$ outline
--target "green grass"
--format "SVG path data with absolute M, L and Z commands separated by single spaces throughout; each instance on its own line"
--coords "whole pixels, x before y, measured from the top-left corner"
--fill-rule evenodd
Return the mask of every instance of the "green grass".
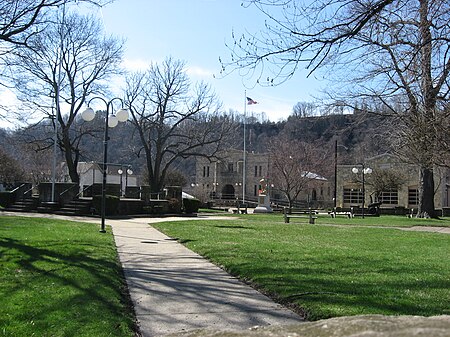
M 448 218 L 435 219 L 415 218 L 408 218 L 404 216 L 383 215 L 379 217 L 368 217 L 366 216 L 363 220 L 361 217 L 349 218 L 343 216 L 339 216 L 334 219 L 328 215 L 324 215 L 320 214 L 318 220 L 317 218 L 318 223 L 339 224 L 346 225 L 369 226 L 398 227 L 426 226 L 439 227 L 450 227 L 450 219 Z
M 133 336 L 135 327 L 133 310 L 130 304 L 121 266 L 118 260 L 112 233 L 103 234 L 99 233 L 97 226 L 90 224 L 38 218 L 0 217 L 0 336 Z
M 283 224 L 282 215 L 248 215 L 236 220 L 168 222 L 153 225 L 230 272 L 251 283 L 261 290 L 282 302 L 293 305 L 310 320 L 347 315 L 370 314 L 405 315 L 429 315 L 450 314 L 450 235 L 403 231 L 397 229 L 372 227 L 383 225 L 405 226 L 408 219 L 390 220 L 386 217 L 365 219 L 328 219 L 326 223 L 342 222 L 342 226 L 309 225 L 304 223 Z M 345 225 L 349 221 L 357 227 Z M 326 219 L 318 219 L 319 224 Z

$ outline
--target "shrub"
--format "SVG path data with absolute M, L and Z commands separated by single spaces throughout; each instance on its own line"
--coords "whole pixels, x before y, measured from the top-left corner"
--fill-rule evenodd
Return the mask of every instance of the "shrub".
M 106 195 L 105 198 L 105 215 L 115 215 L 118 213 L 119 203 L 119 197 L 110 195 Z M 97 214 L 101 214 L 101 208 L 102 196 L 100 195 L 95 195 L 93 198 L 93 205 L 95 209 L 95 213 Z
M 201 204 L 200 200 L 196 199 L 183 199 L 184 212 L 190 214 L 198 212 L 199 207 L 200 209 Z
M 181 213 L 181 204 L 179 200 L 175 198 L 170 198 L 169 200 L 168 198 L 169 208 L 169 212 L 172 213 Z
M 6 191 L 8 192 L 0 192 L 0 206 L 5 207 L 7 207 L 14 202 L 14 197 L 13 193 Z

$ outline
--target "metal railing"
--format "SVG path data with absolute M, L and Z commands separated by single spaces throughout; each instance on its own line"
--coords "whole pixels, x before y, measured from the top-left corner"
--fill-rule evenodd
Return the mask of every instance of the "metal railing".
M 69 191 L 75 188 L 79 188 L 79 186 L 80 185 L 76 184 L 74 185 L 73 185 L 63 191 L 59 194 L 60 197 L 67 193 Z
M 83 188 L 80 192 L 75 195 L 75 198 L 79 198 L 85 191 L 92 187 L 93 189 L 94 184 L 90 184 L 92 185 L 87 185 L 87 187 Z
M 31 187 L 23 191 L 22 190 L 26 188 L 29 184 L 30 183 L 22 183 L 22 184 L 15 188 L 11 191 L 9 192 L 12 193 L 14 195 L 16 200 L 20 200 L 25 198 L 25 196 L 33 190 L 33 186 L 31 184 Z

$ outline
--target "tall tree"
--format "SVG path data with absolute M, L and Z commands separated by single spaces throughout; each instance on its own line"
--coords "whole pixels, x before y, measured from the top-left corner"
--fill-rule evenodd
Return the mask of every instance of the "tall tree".
M 323 149 L 319 148 L 313 144 L 287 138 L 285 135 L 280 137 L 274 137 L 269 143 L 270 183 L 274 185 L 274 189 L 283 193 L 286 197 L 289 203 L 289 207 L 292 207 L 294 202 L 296 201 L 301 193 L 312 187 L 319 169 L 323 169 L 324 163 L 327 156 Z
M 16 47 L 28 47 L 30 39 L 42 32 L 53 19 L 54 21 L 54 15 L 58 8 L 73 3 L 87 3 L 101 6 L 111 1 L 109 0 L 5 0 L 0 2 L 0 68 L 3 67 L 3 58 Z M 6 106 L 0 105 L 0 118 L 10 122 L 9 117 L 15 120 L 21 120 L 21 115 L 10 110 L 14 108 L 9 105 Z M 3 77 L 5 69 L 2 68 L 0 75 L 0 85 L 5 86 L 9 86 Z M 1 96 L 5 96 L 4 91 Z
M 237 67 L 262 68 L 261 76 L 266 76 L 265 69 L 270 69 L 267 79 L 269 85 L 291 77 L 302 63 L 312 72 L 321 69 L 327 69 L 327 79 L 334 75 L 339 78 L 340 94 L 347 98 L 368 97 L 378 101 L 385 106 L 388 113 L 398 119 L 396 126 L 402 128 L 400 134 L 404 158 L 420 167 L 419 200 L 418 217 L 427 214 L 435 218 L 433 168 L 439 161 L 440 136 L 449 137 L 438 122 L 444 118 L 444 105 L 448 102 L 450 93 L 449 81 L 450 65 L 450 2 L 441 0 L 321 0 L 309 1 L 287 0 L 247 0 L 248 4 L 255 5 L 269 17 L 265 30 L 259 35 L 237 37 L 233 48 L 233 59 L 224 65 L 225 70 Z M 269 11 L 275 7 L 274 15 Z
M 7 57 L 8 64 L 12 70 L 12 76 L 19 99 L 32 111 L 36 111 L 48 117 L 56 116 L 58 127 L 58 144 L 64 154 L 70 177 L 73 182 L 78 182 L 77 166 L 80 156 L 80 140 L 84 133 L 88 131 L 75 122 L 78 114 L 84 107 L 88 97 L 105 93 L 107 89 L 107 81 L 111 76 L 119 74 L 123 50 L 123 42 L 113 37 L 105 36 L 97 18 L 68 13 L 61 22 L 52 22 L 48 24 L 45 30 L 38 35 L 32 36 L 27 42 L 31 48 L 18 48 Z
M 220 113 L 220 105 L 216 96 L 204 82 L 192 86 L 187 75 L 184 62 L 168 58 L 161 64 L 152 64 L 146 72 L 134 74 L 128 78 L 126 95 L 132 118 L 142 145 L 141 151 L 145 154 L 148 179 L 152 192 L 159 192 L 162 188 L 170 169 L 177 160 L 185 158 L 198 156 L 212 158 L 217 158 L 217 153 L 221 150 L 226 136 L 230 135 L 232 123 L 229 123 L 228 118 Z
M 27 176 L 24 170 L 16 160 L 12 158 L 0 147 L 0 183 L 6 184 L 10 184 L 20 182 L 24 182 Z

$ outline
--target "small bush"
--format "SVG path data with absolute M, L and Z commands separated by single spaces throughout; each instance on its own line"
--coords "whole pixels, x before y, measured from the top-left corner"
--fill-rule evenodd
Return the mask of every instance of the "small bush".
M 4 207 L 8 207 L 10 205 L 14 202 L 14 197 L 13 193 L 9 192 L 0 192 L 0 206 Z
M 181 204 L 179 200 L 175 198 L 170 198 L 169 200 L 168 198 L 169 208 L 169 212 L 172 213 L 181 213 Z
M 110 195 L 106 195 L 105 198 L 105 215 L 114 215 L 118 214 L 119 202 L 119 197 Z M 95 209 L 95 213 L 97 214 L 101 214 L 101 210 L 102 196 L 100 195 L 95 195 L 93 198 L 93 205 Z
M 198 212 L 199 209 L 201 205 L 201 201 L 197 199 L 183 199 L 184 211 L 186 213 L 190 214 Z

